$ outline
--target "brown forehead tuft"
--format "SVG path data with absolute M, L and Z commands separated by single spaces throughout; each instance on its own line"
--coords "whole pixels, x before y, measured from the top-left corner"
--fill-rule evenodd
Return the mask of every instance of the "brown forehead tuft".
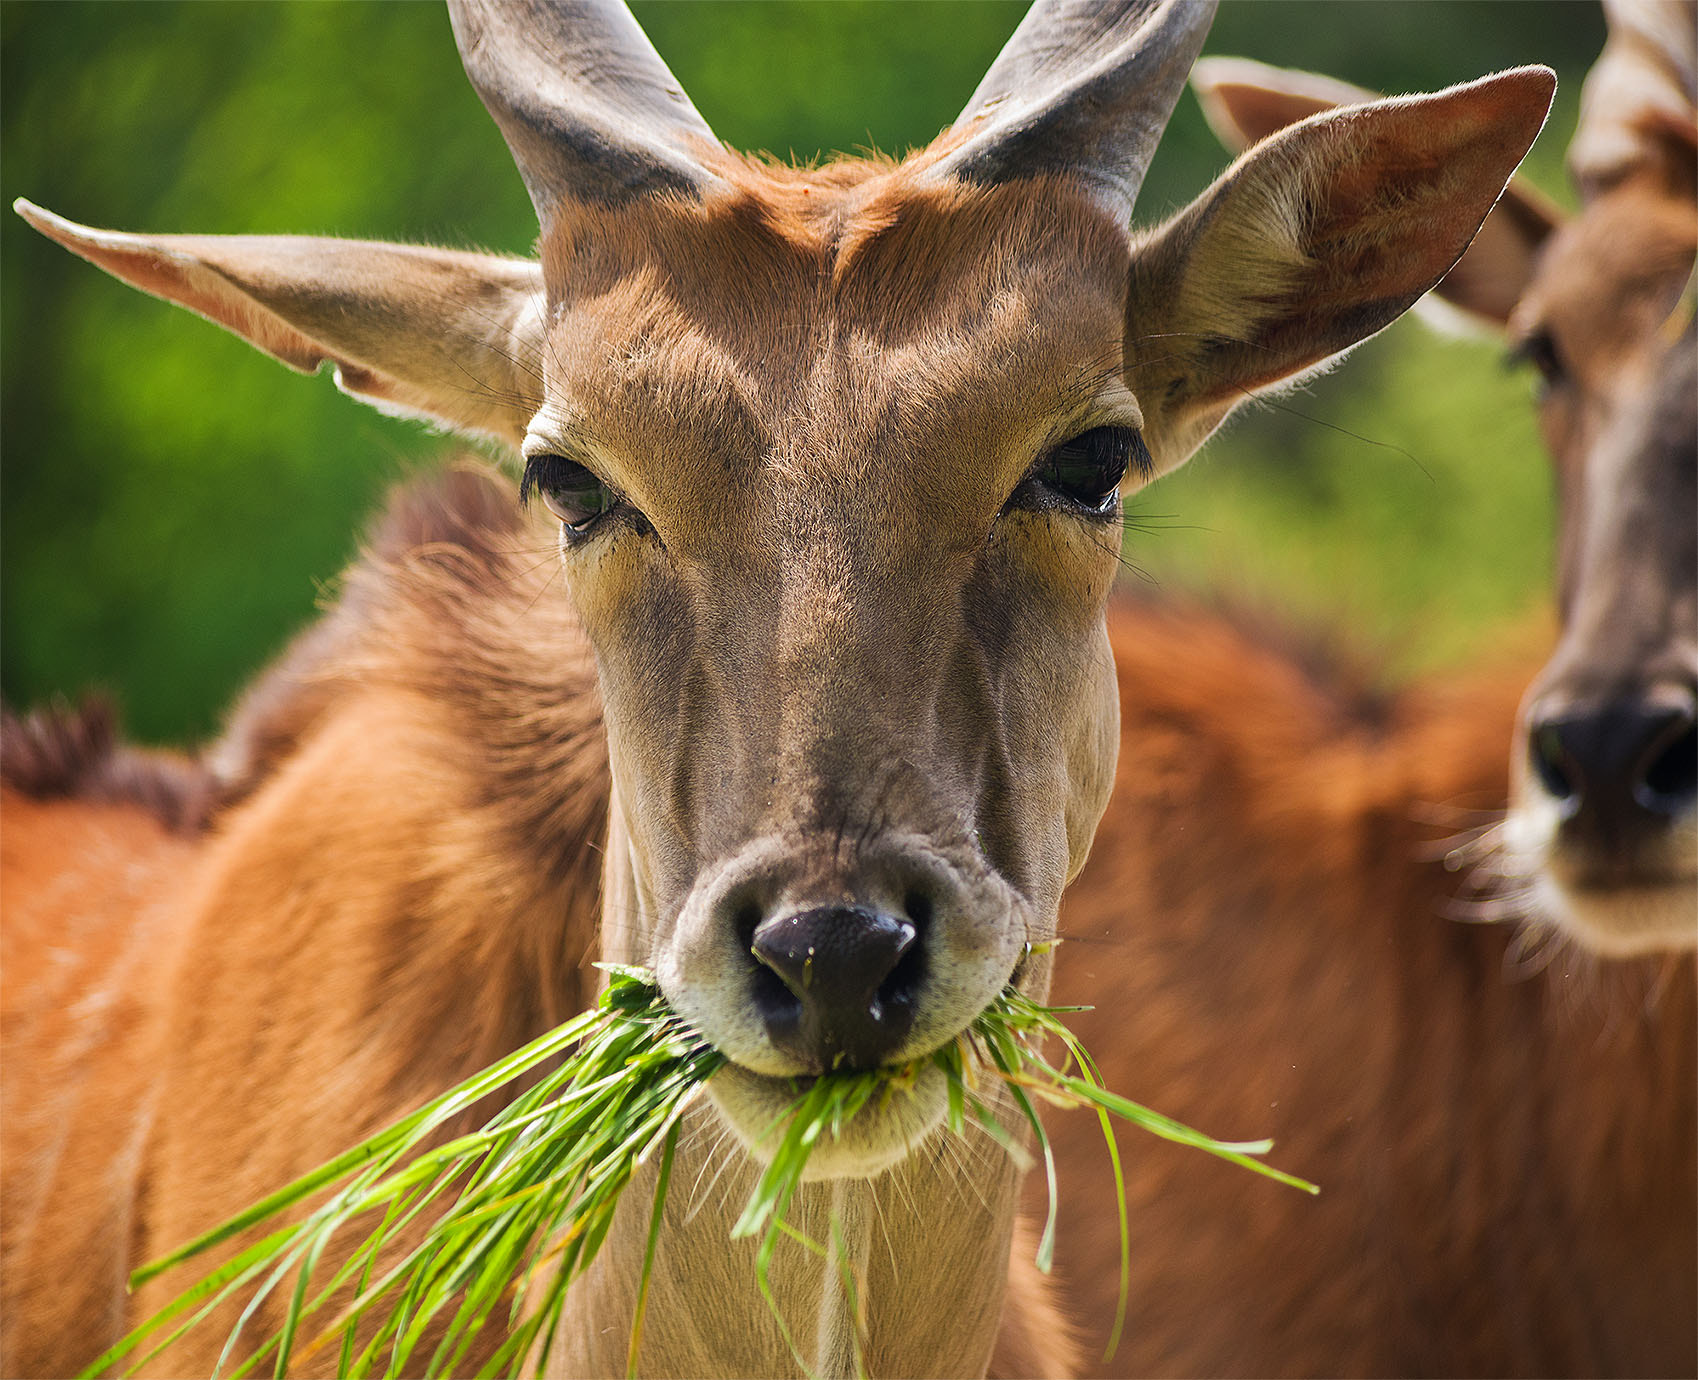
M 599 244 L 608 243 L 651 256 L 664 256 L 693 245 L 693 263 L 720 253 L 822 264 L 833 251 L 867 184 L 888 176 L 898 165 L 883 156 L 841 158 L 816 166 L 794 166 L 767 155 L 747 155 L 718 147 L 698 151 L 699 160 L 730 190 L 701 201 L 680 197 L 643 198 L 611 213 L 606 207 L 562 202 L 542 228 L 541 251 L 550 276 Z
M 838 241 L 870 184 L 887 180 L 900 164 L 884 155 L 842 156 L 820 164 L 794 165 L 768 155 L 747 155 L 725 150 L 710 165 L 736 193 L 714 207 L 721 213 L 739 220 L 757 222 L 775 238 L 795 248 L 829 252 Z
M 955 182 L 937 183 L 921 180 L 925 159 L 916 159 L 869 188 L 867 198 L 843 233 L 832 269 L 832 288 L 840 314 L 877 337 L 892 342 L 939 327 L 950 329 L 975 323 L 980 312 L 1011 296 L 1066 301 L 1081 292 L 1111 292 L 1116 308 L 1123 302 L 1129 267 L 1129 236 L 1124 228 L 1097 206 L 1074 179 L 1049 176 L 988 186 Z
M 1102 267 L 1106 279 L 1125 277 L 1128 238 L 1125 228 L 1101 211 L 1072 179 L 1048 176 L 991 186 L 926 179 L 939 145 L 897 161 L 881 155 L 839 158 L 818 166 L 799 166 L 717 148 L 702 159 L 732 191 L 702 201 L 656 197 L 619 212 L 563 204 L 543 230 L 541 250 L 550 283 L 570 284 L 588 258 L 617 260 L 628 270 L 635 255 L 665 265 L 665 277 L 697 276 L 720 287 L 802 286 L 827 287 L 844 307 L 870 306 L 874 293 L 881 304 L 925 295 L 900 290 L 964 277 L 997 280 L 1041 260 L 1053 272 Z

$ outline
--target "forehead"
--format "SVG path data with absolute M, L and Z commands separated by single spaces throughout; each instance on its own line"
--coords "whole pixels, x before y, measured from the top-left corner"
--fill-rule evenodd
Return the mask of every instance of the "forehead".
M 917 188 L 900 168 L 868 169 L 856 176 L 836 168 L 817 173 L 771 173 L 716 204 L 652 204 L 550 226 L 542 244 L 552 304 L 548 383 L 555 424 L 579 428 L 629 459 L 661 445 L 712 451 L 720 465 L 809 466 L 837 473 L 900 434 L 1021 431 L 1080 408 L 1118 380 L 1128 255 L 1125 233 L 1075 191 L 1038 182 L 993 188 Z

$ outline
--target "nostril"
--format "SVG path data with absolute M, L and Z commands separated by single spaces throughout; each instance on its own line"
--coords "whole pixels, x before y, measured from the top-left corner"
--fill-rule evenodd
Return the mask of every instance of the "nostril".
M 731 915 L 731 924 L 739 945 L 744 949 L 753 949 L 755 932 L 762 918 L 760 907 L 752 900 L 747 900 L 734 906 Z
M 773 1041 L 813 1069 L 831 1068 L 845 1062 L 855 1067 L 876 1067 L 898 1047 L 911 1026 L 921 961 L 907 961 L 916 948 L 917 930 L 910 920 L 858 907 L 823 907 L 763 920 L 754 930 L 751 949 L 760 966 L 754 990 L 757 1007 Z
M 1636 847 L 1649 832 L 1664 829 L 1671 818 L 1691 809 L 1698 778 L 1698 744 L 1690 702 L 1673 705 L 1636 693 L 1576 707 L 1542 718 L 1532 727 L 1529 761 L 1541 784 L 1561 806 L 1565 833 L 1573 840 L 1587 840 L 1610 853 Z
M 775 1038 L 788 1038 L 800 1026 L 802 1015 L 802 1003 L 776 971 L 763 963 L 756 963 L 752 973 L 752 1001 L 758 1015 Z
M 925 976 L 925 944 L 917 941 L 906 950 L 890 973 L 879 986 L 874 997 L 874 1010 L 879 1019 L 892 1019 L 898 1011 L 911 1011 Z
M 1648 808 L 1670 813 L 1689 807 L 1698 789 L 1698 727 L 1688 723 L 1687 727 L 1653 755 L 1645 770 L 1643 782 L 1648 799 L 1640 801 Z
M 927 936 L 933 917 L 933 904 L 926 894 L 917 890 L 908 892 L 904 898 L 903 907 L 915 933 L 914 940 L 906 948 L 889 974 L 879 986 L 876 1000 L 886 1009 L 897 1006 L 910 1008 L 925 980 L 928 950 Z
M 1535 726 L 1530 736 L 1529 759 L 1531 769 L 1545 791 L 1555 800 L 1565 803 L 1578 794 L 1577 784 L 1573 779 L 1558 724 L 1547 722 Z

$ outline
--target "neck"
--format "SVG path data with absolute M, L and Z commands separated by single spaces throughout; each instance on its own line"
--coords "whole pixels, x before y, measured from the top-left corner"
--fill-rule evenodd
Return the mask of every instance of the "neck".
M 782 1239 L 770 1267 L 771 1307 L 757 1288 L 755 1240 L 731 1240 L 731 1230 L 757 1178 L 758 1166 L 725 1132 L 712 1109 L 700 1103 L 685 1119 L 650 1283 L 638 1372 L 651 1376 L 854 1375 L 858 1358 L 867 1375 L 983 1375 L 996 1337 L 1013 1220 L 1015 1175 L 1004 1153 L 987 1141 L 921 1152 L 876 1179 L 804 1184 L 791 1202 L 788 1224 L 830 1253 L 824 1260 L 794 1240 Z M 553 1377 L 623 1374 L 649 1223 L 656 1166 L 651 1163 L 635 1177 L 594 1265 L 568 1296 L 568 1317 L 546 1369 Z M 846 1271 L 855 1284 L 856 1300 L 848 1300 L 841 1281 Z M 865 1326 L 857 1335 L 857 1308 Z
M 721 1121 L 705 1097 L 685 1113 L 651 1277 L 639 1361 L 639 1373 L 653 1376 L 852 1375 L 984 1374 L 996 1336 L 1013 1227 L 1017 1174 L 1008 1156 L 981 1133 L 966 1141 L 930 1140 L 895 1168 L 873 1179 L 805 1183 L 794 1195 L 788 1224 L 827 1251 L 825 1260 L 794 1240 L 782 1238 L 770 1266 L 771 1307 L 757 1286 L 757 1240 L 731 1238 L 761 1168 Z M 606 1240 L 589 1271 L 568 1296 L 565 1321 L 548 1361 L 549 1376 L 623 1375 L 641 1277 L 658 1164 L 652 1160 L 632 1179 Z M 648 962 L 628 924 L 611 924 L 606 917 L 631 915 L 637 893 L 626 832 L 614 801 L 604 884 L 603 953 L 615 962 Z M 848 1299 L 841 1280 L 848 1272 L 856 1299 Z

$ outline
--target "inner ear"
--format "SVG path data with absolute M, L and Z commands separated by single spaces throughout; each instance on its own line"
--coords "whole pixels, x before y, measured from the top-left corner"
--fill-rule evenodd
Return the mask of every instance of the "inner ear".
M 1439 280 L 1461 256 L 1542 124 L 1556 81 L 1548 69 L 1527 67 L 1427 97 L 1400 98 L 1318 115 L 1259 144 L 1198 200 L 1136 250 L 1128 299 L 1127 379 L 1145 405 L 1150 446 L 1161 469 L 1180 463 L 1241 398 L 1301 373 L 1386 326 Z
M 1374 103 L 1382 98 L 1375 93 L 1318 74 L 1269 66 L 1246 59 L 1215 57 L 1200 60 L 1193 69 L 1191 82 L 1211 128 L 1226 146 L 1237 154 L 1292 124 L 1340 106 Z M 1492 325 L 1503 326 L 1532 279 L 1540 252 L 1549 234 L 1563 222 L 1560 210 L 1524 178 L 1511 180 L 1461 259 L 1433 290 L 1435 295 Z

